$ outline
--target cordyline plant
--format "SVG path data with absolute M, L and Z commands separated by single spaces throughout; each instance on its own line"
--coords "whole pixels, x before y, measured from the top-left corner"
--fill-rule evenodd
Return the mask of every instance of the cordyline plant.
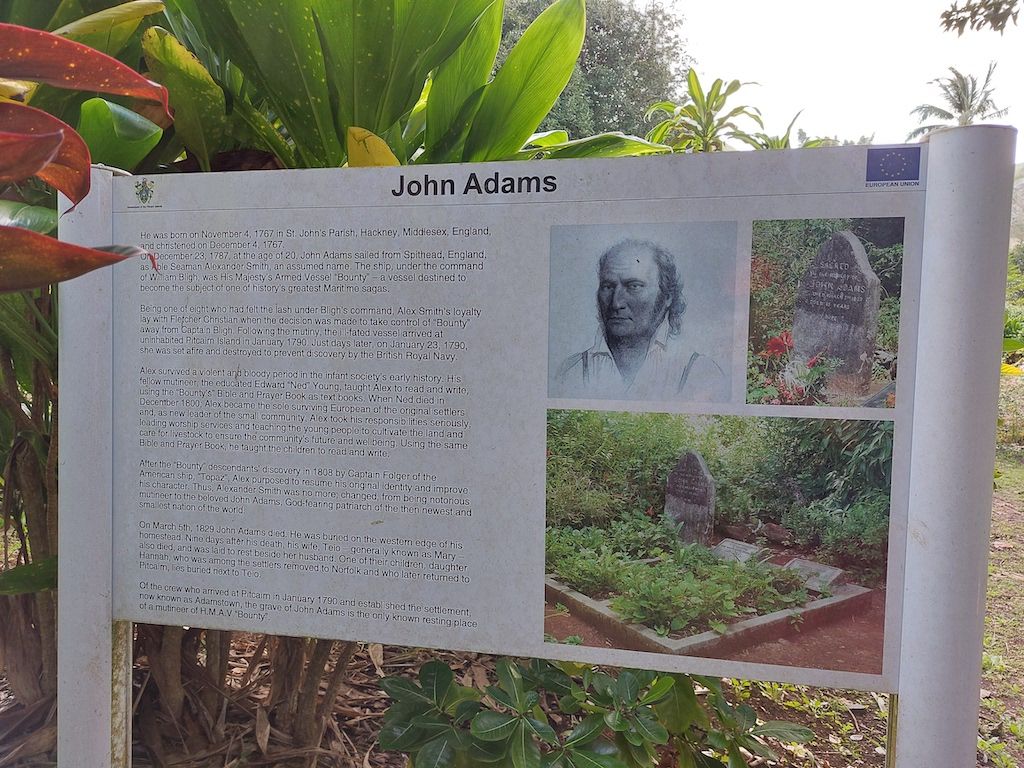
M 117 94 L 158 102 L 167 110 L 166 88 L 147 79 L 120 62 L 82 44 L 46 32 L 0 22 L 0 78 L 46 84 L 61 88 Z M 62 192 L 75 205 L 89 192 L 91 157 L 86 143 L 72 127 L 46 112 L 9 99 L 0 100 L 0 184 L 17 185 L 35 177 Z M 146 253 L 140 248 L 121 246 L 86 248 L 58 241 L 23 227 L 0 223 L 0 291 L 34 288 L 75 277 L 86 272 Z

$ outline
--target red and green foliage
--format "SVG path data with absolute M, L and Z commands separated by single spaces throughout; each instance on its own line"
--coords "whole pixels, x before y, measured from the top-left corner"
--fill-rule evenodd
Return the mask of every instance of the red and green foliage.
M 156 102 L 167 110 L 167 91 L 115 59 L 79 43 L 51 33 L 0 22 L 0 77 L 12 80 L 28 81 L 62 88 L 123 95 Z M 75 205 L 89 192 L 91 157 L 86 143 L 70 125 L 43 111 L 18 101 L 2 100 L 0 108 L 0 183 L 14 187 L 5 197 L 18 197 L 18 185 L 33 177 L 59 190 Z M 12 225 L 9 216 L 0 217 L 0 292 L 42 286 L 78 275 L 145 252 L 140 248 L 122 247 L 83 248 L 62 243 L 39 232 Z

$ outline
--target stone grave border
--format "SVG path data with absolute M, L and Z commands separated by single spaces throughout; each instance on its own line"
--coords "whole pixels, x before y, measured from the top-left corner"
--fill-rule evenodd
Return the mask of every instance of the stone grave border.
M 798 608 L 789 608 L 741 620 L 730 625 L 724 634 L 710 630 L 686 637 L 676 638 L 661 635 L 645 625 L 627 622 L 612 609 L 609 600 L 597 600 L 577 591 L 559 581 L 555 576 L 548 574 L 545 578 L 545 596 L 548 602 L 562 602 L 570 611 L 593 623 L 610 636 L 639 650 L 676 655 L 698 655 L 702 656 L 737 653 L 754 644 L 798 635 L 800 630 L 819 626 L 855 611 L 869 603 L 873 590 L 857 585 L 843 585 L 835 589 L 830 596 L 817 598 Z

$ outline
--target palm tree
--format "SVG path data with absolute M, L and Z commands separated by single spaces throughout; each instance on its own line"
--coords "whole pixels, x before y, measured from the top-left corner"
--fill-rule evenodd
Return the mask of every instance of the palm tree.
M 973 75 L 965 75 L 954 67 L 948 68 L 953 77 L 940 77 L 930 82 L 938 86 L 945 102 L 945 107 L 928 104 L 921 104 L 909 113 L 917 116 L 920 122 L 935 119 L 945 121 L 945 123 L 922 125 L 908 134 L 908 140 L 925 135 L 935 130 L 949 125 L 966 126 L 982 120 L 1004 117 L 1008 110 L 998 108 L 992 97 L 993 88 L 990 83 L 997 63 L 991 62 L 984 80 L 979 86 L 978 79 Z

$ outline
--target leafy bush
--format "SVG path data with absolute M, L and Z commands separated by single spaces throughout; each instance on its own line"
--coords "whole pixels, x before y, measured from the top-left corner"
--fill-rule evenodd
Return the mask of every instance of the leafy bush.
M 486 764 L 557 768 L 654 768 L 664 760 L 663 748 L 670 748 L 682 766 L 746 765 L 742 751 L 776 762 L 782 760 L 766 742 L 767 737 L 802 744 L 815 735 L 804 727 L 774 720 L 759 725 L 754 710 L 747 704 L 732 705 L 724 696 L 721 679 L 621 669 L 617 676 L 586 665 L 536 660 L 524 665 L 503 657 L 496 664 L 497 685 L 487 685 L 485 692 L 458 684 L 450 667 L 436 660 L 423 665 L 417 681 L 402 677 L 385 677 L 380 684 L 393 701 L 384 716 L 380 747 L 409 754 L 412 764 L 437 768 Z M 708 692 L 698 699 L 695 688 L 698 681 Z
M 796 533 L 798 542 L 804 547 L 815 548 L 844 565 L 871 570 L 884 570 L 888 541 L 890 496 L 879 490 L 870 490 L 851 502 L 841 500 L 842 496 L 834 495 L 804 506 L 795 505 L 783 518 L 784 524 Z

